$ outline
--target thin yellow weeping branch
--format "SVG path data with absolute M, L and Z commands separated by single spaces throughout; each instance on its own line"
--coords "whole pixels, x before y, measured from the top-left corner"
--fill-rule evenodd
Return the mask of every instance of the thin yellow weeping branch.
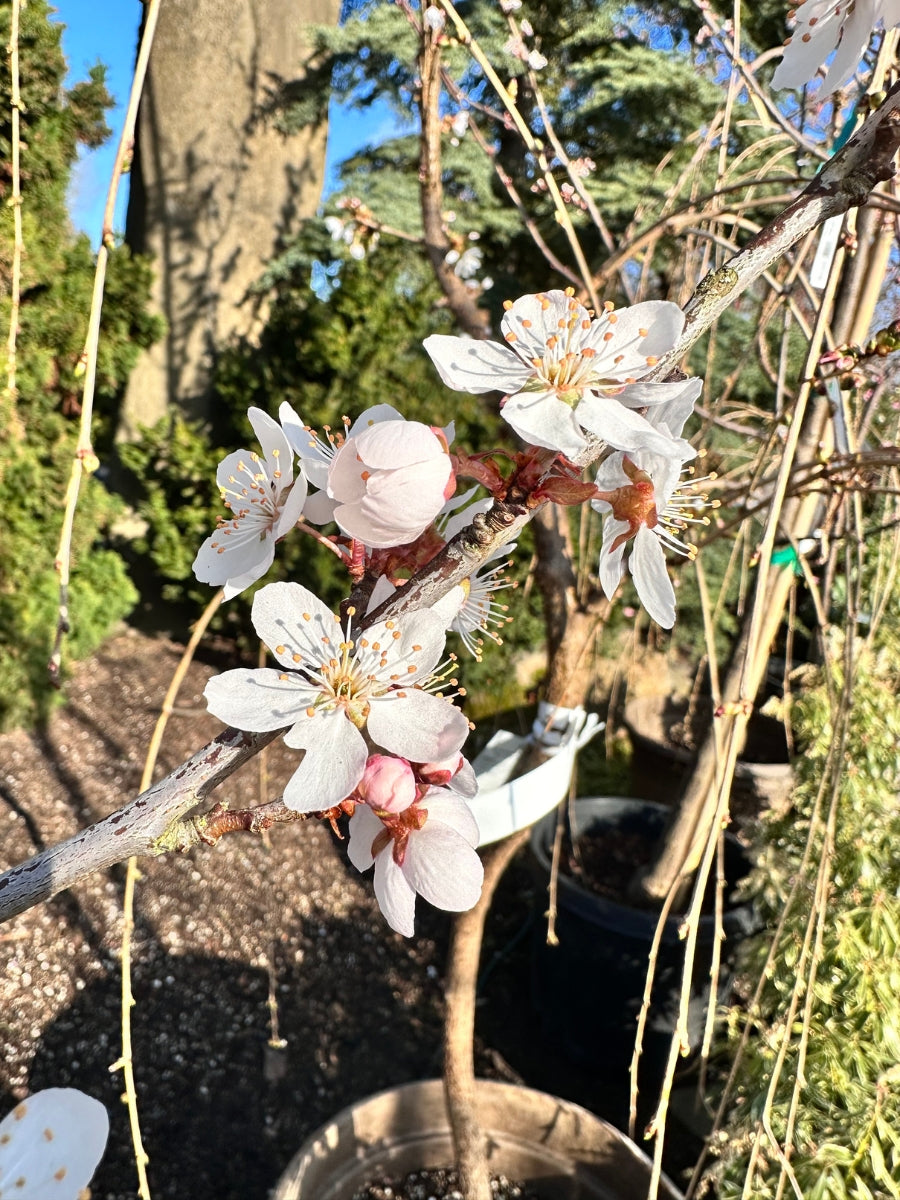
M 114 244 L 113 225 L 115 206 L 121 177 L 131 160 L 138 107 L 143 88 L 161 0 L 147 0 L 145 22 L 123 127 L 109 186 L 103 220 L 102 240 L 97 257 L 86 343 L 80 362 L 84 370 L 79 432 L 65 499 L 64 517 L 55 562 L 60 580 L 60 587 L 56 634 L 48 668 L 51 680 L 58 681 L 60 673 L 63 641 L 70 628 L 68 599 L 73 527 L 82 477 L 86 470 L 90 475 L 99 464 L 92 447 L 91 431 L 101 313 L 109 253 Z
M 128 858 L 123 901 L 121 1011 L 122 1055 L 110 1068 L 111 1072 L 122 1071 L 136 1166 L 138 1175 L 138 1194 L 141 1200 L 151 1200 L 146 1168 L 149 1160 L 142 1143 L 133 1066 L 131 1027 L 131 1010 L 135 1003 L 131 979 L 131 938 L 134 927 L 134 900 L 136 883 L 141 878 L 136 856 Z M 221 589 L 214 594 L 196 625 L 170 683 L 148 748 L 139 789 L 141 793 L 149 788 L 166 726 L 173 711 L 176 698 L 199 643 L 205 633 L 211 619 L 223 600 L 224 593 Z
M 21 290 L 21 275 L 24 246 L 21 205 L 20 132 L 20 116 L 22 108 L 19 68 L 19 23 L 21 0 L 11 0 L 11 29 L 8 50 L 11 87 L 11 154 L 12 190 L 9 203 L 13 210 L 14 230 L 14 242 L 11 269 L 10 300 L 10 323 L 7 344 L 7 381 L 5 394 L 7 417 L 3 424 L 3 432 L 7 439 L 17 442 L 24 440 L 25 432 L 17 411 L 17 343 Z

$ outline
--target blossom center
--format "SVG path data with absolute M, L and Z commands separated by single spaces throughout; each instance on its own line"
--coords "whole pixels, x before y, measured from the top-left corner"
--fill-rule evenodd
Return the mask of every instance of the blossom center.
M 625 455 L 621 467 L 632 482 L 607 492 L 598 492 L 598 498 L 609 504 L 616 519 L 627 523 L 628 528 L 617 536 L 610 548 L 610 554 L 633 537 L 643 525 L 652 530 L 659 524 L 659 517 L 657 511 L 654 485 L 648 473 L 638 468 Z
M 231 510 L 232 518 L 220 518 L 221 532 L 227 535 L 237 529 L 239 521 L 258 530 L 260 537 L 275 524 L 279 515 L 279 509 L 276 501 L 281 473 L 277 467 L 271 478 L 255 452 L 250 455 L 250 466 L 243 460 L 238 464 L 237 473 L 229 476 L 229 486 L 220 488 L 225 507 Z M 277 449 L 272 452 L 277 459 Z

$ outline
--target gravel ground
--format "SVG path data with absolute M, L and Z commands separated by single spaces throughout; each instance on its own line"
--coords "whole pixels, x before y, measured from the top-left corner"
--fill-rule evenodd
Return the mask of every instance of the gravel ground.
M 306 1135 L 344 1106 L 382 1088 L 439 1073 L 447 917 L 420 902 L 415 939 L 393 935 L 379 914 L 369 879 L 354 872 L 329 827 L 313 821 L 273 828 L 267 841 L 239 833 L 188 855 L 141 861 L 133 955 L 133 1043 L 141 1115 L 153 1200 L 264 1200 Z M 0 927 L 0 1115 L 29 1092 L 50 1086 L 78 1086 L 107 1104 L 112 1124 L 109 1147 L 92 1185 L 94 1199 L 125 1200 L 136 1195 L 134 1167 L 120 1076 L 108 1070 L 120 1052 L 120 949 L 124 867 L 113 868 Z M 67 688 L 68 701 L 43 732 L 0 736 L 0 866 L 13 865 L 119 807 L 136 793 L 147 744 L 181 647 L 128 630 L 79 668 Z M 570 1098 L 616 1120 L 619 1100 L 545 1045 L 528 997 L 528 937 L 542 905 L 524 852 L 503 881 L 489 924 L 476 1065 L 481 1075 L 517 1080 Z M 215 667 L 195 661 L 182 688 L 157 767 L 157 778 L 169 772 L 220 730 L 201 700 L 208 676 L 233 663 L 220 660 Z M 258 802 L 259 760 L 252 761 L 219 788 L 218 797 L 233 806 Z M 269 799 L 277 796 L 297 762 L 278 740 L 266 754 Z M 270 1047 L 273 1011 L 283 1046 Z

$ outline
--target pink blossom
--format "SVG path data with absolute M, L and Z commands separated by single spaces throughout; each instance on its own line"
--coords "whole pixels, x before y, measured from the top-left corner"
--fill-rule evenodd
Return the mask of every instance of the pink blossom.
M 413 936 L 415 900 L 417 893 L 436 907 L 449 911 L 464 911 L 477 903 L 483 880 L 483 867 L 476 851 L 479 835 L 478 826 L 465 800 L 444 789 L 430 787 L 420 799 L 399 814 L 387 814 L 382 819 L 367 805 L 358 805 L 350 821 L 349 859 L 358 870 L 365 871 L 375 863 L 374 890 L 380 907 L 390 927 L 405 936 Z
M 444 432 L 418 422 L 401 419 L 377 422 L 359 433 L 348 437 L 336 454 L 329 468 L 326 493 L 332 504 L 332 518 L 346 534 L 372 548 L 390 548 L 410 543 L 429 526 L 456 488 Z
M 368 758 L 362 778 L 357 786 L 354 799 L 359 799 L 378 812 L 400 813 L 409 807 L 416 799 L 416 780 L 410 763 L 405 759 L 387 755 L 372 755 Z

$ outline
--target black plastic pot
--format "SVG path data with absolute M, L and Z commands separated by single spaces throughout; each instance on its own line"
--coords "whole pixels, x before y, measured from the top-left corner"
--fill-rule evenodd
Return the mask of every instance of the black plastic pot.
M 636 909 L 586 890 L 578 881 L 560 871 L 557 881 L 557 946 L 546 945 L 546 921 L 538 921 L 533 960 L 533 993 L 545 1036 L 566 1055 L 582 1065 L 596 1068 L 608 1083 L 624 1082 L 630 1063 L 657 916 L 654 912 Z M 678 934 L 682 918 L 673 915 L 666 923 L 660 947 L 641 1063 L 641 1084 L 648 1092 L 656 1087 L 665 1064 L 678 1011 L 685 946 Z M 663 806 L 634 798 L 578 798 L 573 804 L 573 838 L 594 831 L 639 835 L 653 842 L 659 837 L 670 812 Z M 689 1036 L 692 1050 L 700 1045 L 710 996 L 710 966 L 715 933 L 714 917 L 701 918 L 688 1014 Z M 726 903 L 718 1002 L 727 1000 L 732 978 L 734 952 L 739 941 L 758 927 L 752 905 Z M 551 813 L 533 828 L 531 849 L 544 876 L 548 878 L 557 814 Z M 749 863 L 736 839 L 726 838 L 726 878 L 732 887 L 749 871 Z
M 688 707 L 687 702 L 664 696 L 651 695 L 637 698 L 627 703 L 623 718 L 633 748 L 631 785 L 636 795 L 669 806 L 677 799 L 696 759 L 696 753 L 671 736 L 673 730 L 684 722 Z M 731 796 L 732 813 L 737 818 L 753 817 L 765 808 L 779 809 L 789 801 L 793 786 L 793 775 L 784 725 L 773 717 L 754 712 L 748 723 L 746 743 L 736 766 Z M 701 733 L 711 719 L 711 702 L 701 701 L 699 707 L 699 724 Z

